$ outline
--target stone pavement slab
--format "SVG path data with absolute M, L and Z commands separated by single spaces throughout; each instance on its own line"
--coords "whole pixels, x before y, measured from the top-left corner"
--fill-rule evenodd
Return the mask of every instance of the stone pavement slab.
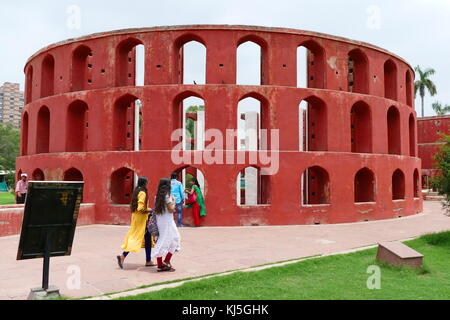
M 334 225 L 201 228 L 180 228 L 182 239 L 182 251 L 174 256 L 173 265 L 178 270 L 174 273 L 157 273 L 155 268 L 145 268 L 145 251 L 138 254 L 130 254 L 126 261 L 124 271 L 117 266 L 116 257 L 120 252 L 120 247 L 128 230 L 127 226 L 110 226 L 96 225 L 77 228 L 72 256 L 52 259 L 50 269 L 50 283 L 60 288 L 62 295 L 74 298 L 100 295 L 134 289 L 141 286 L 239 269 L 244 269 L 258 265 L 323 254 L 329 254 L 377 244 L 378 242 L 395 241 L 419 236 L 428 233 L 450 230 L 450 217 L 446 217 L 443 213 L 440 202 L 426 201 L 424 205 L 424 214 L 390 220 Z M 40 285 L 42 274 L 42 259 L 23 261 L 15 261 L 20 236 L 0 237 L 0 299 L 26 299 L 31 289 Z M 77 282 L 73 280 L 80 279 L 80 288 L 76 287 Z M 75 277 L 78 272 L 80 277 Z

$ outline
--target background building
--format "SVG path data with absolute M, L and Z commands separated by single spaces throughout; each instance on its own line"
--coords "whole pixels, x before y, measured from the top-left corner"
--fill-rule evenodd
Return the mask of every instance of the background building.
M 450 134 L 450 116 L 436 116 L 432 117 L 418 118 L 418 152 L 419 156 L 422 160 L 422 185 L 424 189 L 429 189 L 430 179 L 440 173 L 434 162 L 434 155 L 440 151 L 440 147 L 443 143 L 439 141 L 441 137 L 441 133 L 448 135 Z
M 24 105 L 24 96 L 22 91 L 20 91 L 20 85 L 17 83 L 12 83 L 6 82 L 0 88 L 0 124 L 8 123 L 12 124 L 15 129 L 20 129 L 21 119 L 21 115 Z

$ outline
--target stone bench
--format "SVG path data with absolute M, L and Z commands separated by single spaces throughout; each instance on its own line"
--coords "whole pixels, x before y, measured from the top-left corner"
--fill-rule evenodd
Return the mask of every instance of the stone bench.
M 402 243 L 400 242 L 384 242 L 379 244 L 377 255 L 377 261 L 385 262 L 391 264 L 401 266 L 409 266 L 415 268 L 420 268 L 423 263 L 423 255 Z

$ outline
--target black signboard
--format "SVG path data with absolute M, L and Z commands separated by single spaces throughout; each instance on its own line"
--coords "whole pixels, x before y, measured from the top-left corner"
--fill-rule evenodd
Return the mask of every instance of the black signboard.
M 29 181 L 28 188 L 17 260 L 23 260 L 40 258 L 44 258 L 44 274 L 43 289 L 48 289 L 48 275 L 49 261 L 50 257 L 65 256 L 71 255 L 72 247 L 79 210 L 82 199 L 84 182 L 53 182 Z

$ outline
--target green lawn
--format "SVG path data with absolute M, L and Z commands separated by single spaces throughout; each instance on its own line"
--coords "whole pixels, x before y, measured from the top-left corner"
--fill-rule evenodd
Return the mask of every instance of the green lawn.
M 450 299 L 450 232 L 428 235 L 406 243 L 424 255 L 425 266 L 418 270 L 396 267 L 375 263 L 376 249 L 367 250 L 344 255 L 332 256 L 308 260 L 285 266 L 272 268 L 256 272 L 240 273 L 187 283 L 179 287 L 159 291 L 126 298 L 121 300 L 279 300 L 299 300 L 386 299 Z M 381 290 L 371 290 L 367 288 L 367 280 L 372 275 L 367 273 L 368 266 L 377 264 L 381 269 Z
M 6 192 L 0 192 L 0 205 L 6 205 L 15 204 L 15 198 L 13 194 Z

